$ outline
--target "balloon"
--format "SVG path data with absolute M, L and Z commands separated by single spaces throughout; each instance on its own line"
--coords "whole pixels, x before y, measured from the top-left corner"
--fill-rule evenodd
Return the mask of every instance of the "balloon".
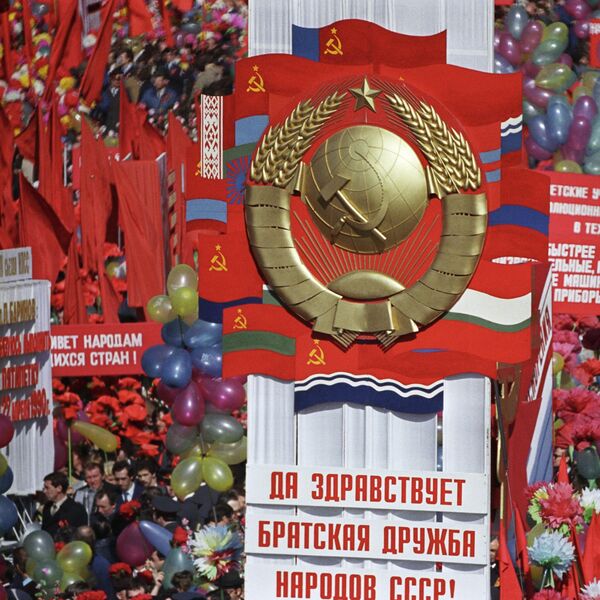
M 565 5 L 565 10 L 575 19 L 588 19 L 592 12 L 590 6 L 583 0 L 566 0 Z
M 582 173 L 582 169 L 580 165 L 576 162 L 572 160 L 562 160 L 554 164 L 554 169 L 556 172 L 571 173 Z
M 589 120 L 583 117 L 574 117 L 570 129 L 566 145 L 575 150 L 585 149 L 588 143 L 591 133 L 592 128 Z
M 178 388 L 173 388 L 167 385 L 160 381 L 157 386 L 156 391 L 158 396 L 163 402 L 169 406 L 173 404 L 175 398 L 180 391 Z
M 527 124 L 529 120 L 535 116 L 542 114 L 543 111 L 537 107 L 527 100 L 523 100 L 523 118 L 526 124 Z
M 116 552 L 119 559 L 133 567 L 143 565 L 148 558 L 152 555 L 154 548 L 147 542 L 145 537 L 141 533 L 139 523 L 133 522 L 124 529 L 119 535 L 116 542 Z
M 545 150 L 552 152 L 557 148 L 558 144 L 551 138 L 549 134 L 546 116 L 538 116 L 530 119 L 528 126 L 530 134 L 534 141 Z
M 538 20 L 530 20 L 524 27 L 520 40 L 520 48 L 523 53 L 531 53 L 537 47 L 541 40 L 544 29 L 544 24 Z
M 247 456 L 247 439 L 244 435 L 239 441 L 232 444 L 225 444 L 218 442 L 212 444 L 207 454 L 210 456 L 217 458 L 229 465 L 236 465 L 246 460 Z
M 190 555 L 182 551 L 181 548 L 172 548 L 168 554 L 162 568 L 164 575 L 163 584 L 162 582 L 163 588 L 167 589 L 171 587 L 171 580 L 174 574 L 178 572 L 185 571 L 195 572 L 192 559 Z
M 565 42 L 565 44 L 568 43 L 568 39 L 569 33 L 568 28 L 566 24 L 559 21 L 552 23 L 545 27 L 542 36 L 542 42 L 547 41 L 552 39 L 557 40 L 561 40 Z
M 534 64 L 541 66 L 547 65 L 553 63 L 558 60 L 567 47 L 567 42 L 563 42 L 559 40 L 553 39 L 541 42 L 531 55 L 531 59 Z
M 114 452 L 118 446 L 118 441 L 117 437 L 108 431 L 100 427 L 93 424 L 80 421 L 75 421 L 72 427 L 99 448 L 105 452 Z
M 584 164 L 583 169 L 584 173 L 592 175 L 600 175 L 600 152 L 597 152 L 586 158 Z
M 30 532 L 23 540 L 23 546 L 29 558 L 37 561 L 44 560 L 53 560 L 55 556 L 55 549 L 54 542 L 50 534 L 42 530 Z
M 146 350 L 142 356 L 141 365 L 144 372 L 150 377 L 160 377 L 165 362 L 176 350 L 174 347 L 161 344 L 159 345 L 152 346 Z
M 60 418 L 55 422 L 57 423 L 56 432 L 58 436 L 62 442 L 67 443 L 68 441 L 68 426 L 65 420 Z M 71 444 L 79 444 L 84 442 L 84 438 L 78 432 L 72 431 L 71 434 Z M 84 414 L 86 414 L 82 411 L 79 411 Z M 78 416 L 79 419 L 79 413 Z
M 202 474 L 208 486 L 218 492 L 224 492 L 230 489 L 233 485 L 233 475 L 229 466 L 224 462 L 217 458 L 207 456 L 202 462 Z
M 12 529 L 16 524 L 18 520 L 18 514 L 17 509 L 12 500 L 3 495 L 0 495 L 0 535 L 4 535 Z
M 499 54 L 495 53 L 494 56 L 494 72 L 502 74 L 511 73 L 515 71 L 514 67 L 513 67 L 508 60 Z
M 80 582 L 84 581 L 84 578 L 80 575 L 76 573 L 70 572 L 64 572 L 60 580 L 60 589 L 63 593 L 70 585 Z
M 222 324 L 209 322 L 200 320 L 196 320 L 196 322 L 187 329 L 184 334 L 184 342 L 187 347 L 191 349 L 212 346 L 222 341 Z
M 573 27 L 573 31 L 575 35 L 578 39 L 587 39 L 589 35 L 590 29 L 590 25 L 589 21 L 583 20 L 585 21 L 576 21 Z
M 192 351 L 191 358 L 193 366 L 204 375 L 211 377 L 220 377 L 222 372 L 222 346 L 220 344 L 206 348 L 197 348 Z
M 600 78 L 595 81 L 592 91 L 592 96 L 596 102 L 597 106 L 600 105 Z
M 198 309 L 198 296 L 195 288 L 185 287 L 181 287 L 172 292 L 171 297 L 174 311 L 180 316 L 197 315 Z
M 0 476 L 4 475 L 8 468 L 8 464 L 6 458 L 3 454 L 0 454 Z
M 202 383 L 201 388 L 204 393 L 206 400 L 218 409 L 229 412 L 241 408 L 245 402 L 246 396 L 245 390 L 242 384 L 234 380 L 224 379 L 226 380 L 207 380 Z
M 173 320 L 176 316 L 172 306 L 171 299 L 165 295 L 157 295 L 150 299 L 147 304 L 147 308 L 148 316 L 154 321 L 161 323 L 166 323 Z
M 493 46 L 495 53 L 498 49 L 498 48 L 500 41 L 501 32 L 496 28 L 494 30 L 494 36 Z
M 583 478 L 589 480 L 594 480 L 600 477 L 600 457 L 595 446 L 590 446 L 580 451 L 575 451 L 575 462 L 578 474 Z
M 538 87 L 551 90 L 560 93 L 565 91 L 576 81 L 576 75 L 569 67 L 563 64 L 553 63 L 543 67 L 535 78 L 535 82 Z
M 516 40 L 520 40 L 525 28 L 528 23 L 529 19 L 526 9 L 522 6 L 514 4 L 504 18 L 504 23 L 505 27 Z
M 573 110 L 573 117 L 582 117 L 588 119 L 591 123 L 598 113 L 598 108 L 592 96 L 586 95 L 581 95 L 576 101 Z
M 200 486 L 203 480 L 202 459 L 195 457 L 191 457 L 185 459 L 178 463 L 172 473 L 171 480 L 171 486 L 176 496 L 181 500 L 190 494 L 195 492 Z
M 554 352 L 552 356 L 552 369 L 553 375 L 557 375 L 559 373 L 563 370 L 565 362 L 563 357 L 560 353 Z
M 577 163 L 581 163 L 583 161 L 585 153 L 584 149 L 580 148 L 579 149 L 571 147 L 567 143 L 561 148 L 562 158 L 564 159 L 573 161 Z
M 582 86 L 587 90 L 592 91 L 595 83 L 600 75 L 600 72 L 596 71 L 588 71 L 583 74 L 581 80 Z
M 517 41 L 507 32 L 503 32 L 500 36 L 500 43 L 497 52 L 513 65 L 518 65 L 521 61 L 522 55 L 520 47 Z
M 542 108 L 546 108 L 550 99 L 556 95 L 553 92 L 540 88 L 535 85 L 535 80 L 531 79 L 524 81 L 523 91 L 524 95 L 527 100 L 537 107 Z
M 522 71 L 527 77 L 534 78 L 537 76 L 542 67 L 534 64 L 531 60 L 527 60 L 522 66 Z
M 187 426 L 193 426 L 197 425 L 202 421 L 205 411 L 205 404 L 203 396 L 194 381 L 190 381 L 186 387 L 181 390 L 175 399 L 172 410 L 173 419 L 179 424 Z
M 163 325 L 161 329 L 161 337 L 165 343 L 165 344 L 176 347 L 183 347 L 184 343 L 184 333 L 190 328 L 180 319 L 175 317 L 175 319 Z
M 195 291 L 198 286 L 198 277 L 194 269 L 185 264 L 181 264 L 172 268 L 167 278 L 167 286 L 168 294 L 172 297 L 175 291 L 181 288 L 191 288 Z
M 32 575 L 32 579 L 46 588 L 54 587 L 59 584 L 62 574 L 62 570 L 54 560 L 45 560 L 38 563 Z
M 546 119 L 548 127 L 548 135 L 551 141 L 558 146 L 566 143 L 572 119 L 571 109 L 568 103 L 563 102 L 561 98 L 557 97 L 550 100 L 547 110 L 547 115 Z
M 192 361 L 188 351 L 180 348 L 174 348 L 171 354 L 167 357 L 162 366 L 161 373 L 161 377 L 163 382 L 170 387 L 183 388 L 190 382 L 192 370 Z
M 0 494 L 6 493 L 10 489 L 12 485 L 14 480 L 14 476 L 12 471 L 9 467 L 4 474 L 0 478 Z
M 169 553 L 171 549 L 171 541 L 173 537 L 172 533 L 163 527 L 151 521 L 141 520 L 139 523 L 139 528 L 146 541 L 151 545 L 161 554 L 166 557 Z
M 58 553 L 56 557 L 56 561 L 63 571 L 74 572 L 87 565 L 92 560 L 92 551 L 90 547 L 87 543 L 80 541 L 73 541 L 65 545 Z
M 15 432 L 13 424 L 10 418 L 5 415 L 0 415 L 0 448 L 7 446 L 13 438 Z
M 199 433 L 198 428 L 181 425 L 177 423 L 170 426 L 167 432 L 165 445 L 171 454 L 180 455 L 190 448 L 196 443 Z
M 559 58 L 557 62 L 558 62 L 567 66 L 572 69 L 573 64 L 573 60 L 570 54 L 563 53 Z
M 204 440 L 210 443 L 217 441 L 224 443 L 233 443 L 240 440 L 243 435 L 243 429 L 240 423 L 232 416 L 220 414 L 207 414 L 202 423 L 201 430 Z
M 62 468 L 67 464 L 68 460 L 68 453 L 67 448 L 64 442 L 60 439 L 56 433 L 54 435 L 54 471 L 58 470 Z

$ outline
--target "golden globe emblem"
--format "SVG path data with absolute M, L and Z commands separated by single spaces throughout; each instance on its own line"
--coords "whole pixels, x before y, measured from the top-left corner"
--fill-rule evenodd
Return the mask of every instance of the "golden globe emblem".
M 321 232 L 334 244 L 348 251 L 364 254 L 382 253 L 394 247 L 408 237 L 422 217 L 427 205 L 428 196 L 425 172 L 415 152 L 402 138 L 383 128 L 366 125 L 347 127 L 333 134 L 317 150 L 311 161 L 305 181 L 304 196 L 314 222 Z

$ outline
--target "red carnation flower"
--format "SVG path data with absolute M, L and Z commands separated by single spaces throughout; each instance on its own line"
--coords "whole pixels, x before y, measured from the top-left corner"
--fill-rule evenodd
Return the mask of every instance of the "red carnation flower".
M 141 382 L 133 377 L 123 377 L 118 380 L 118 387 L 131 390 L 139 390 L 141 387 Z
M 148 415 L 145 407 L 135 404 L 124 407 L 123 411 L 131 421 L 145 421 Z
M 60 552 L 65 545 L 65 542 L 64 542 L 58 541 L 60 542 L 55 542 L 54 545 L 56 553 Z
M 137 572 L 137 575 L 145 580 L 147 581 L 145 582 L 151 583 L 155 580 L 151 571 L 147 569 L 144 569 Z
M 540 499 L 541 515 L 544 522 L 553 529 L 557 529 L 566 524 L 570 529 L 583 524 L 583 510 L 578 500 L 574 496 L 574 491 L 571 484 L 563 483 L 555 483 L 547 486 L 548 498 L 544 499 Z
M 109 574 L 114 575 L 125 575 L 132 576 L 132 569 L 129 564 L 122 562 L 118 562 L 113 564 L 109 567 Z
M 187 530 L 177 525 L 173 533 L 172 541 L 175 546 L 182 546 L 187 544 L 188 540 L 188 534 Z
M 133 500 L 128 502 L 124 502 L 119 509 L 119 514 L 128 519 L 134 519 L 138 514 L 141 508 L 141 504 L 137 500 Z

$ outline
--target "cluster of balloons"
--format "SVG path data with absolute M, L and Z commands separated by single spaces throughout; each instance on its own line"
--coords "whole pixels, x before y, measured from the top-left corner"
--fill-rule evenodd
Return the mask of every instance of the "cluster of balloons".
M 16 524 L 18 520 L 18 512 L 14 502 L 4 495 L 12 486 L 14 478 L 13 473 L 4 455 L 0 453 L 0 536 L 4 535 L 12 529 Z M 13 424 L 10 418 L 5 415 L 0 415 L 0 448 L 6 447 L 11 441 L 15 432 Z
M 573 67 L 572 57 L 565 52 L 569 43 L 569 29 L 564 22 L 556 22 L 546 26 L 539 20 L 530 19 L 524 7 L 520 5 L 513 5 L 505 17 L 503 30 L 497 30 L 495 34 L 495 72 L 508 73 L 522 70 L 524 77 L 523 115 L 530 134 L 525 143 L 528 156 L 538 162 L 552 159 L 554 170 L 561 172 L 600 174 L 600 120 L 597 116 L 600 103 L 600 71 L 587 71 L 579 82 Z M 599 0 L 567 0 L 565 8 L 575 20 L 574 31 L 579 38 L 587 37 L 589 30 L 589 19 L 599 15 L 600 11 L 593 12 L 593 8 L 599 4 Z M 571 96 L 567 92 L 577 83 Z
M 79 541 L 69 542 L 56 554 L 53 538 L 46 531 L 37 530 L 28 534 L 23 541 L 23 545 L 28 557 L 26 568 L 27 574 L 46 592 L 51 594 L 58 587 L 63 591 L 69 586 L 75 583 L 88 580 L 91 574 L 88 567 L 92 557 L 92 550 L 87 543 Z
M 149 377 L 160 378 L 157 390 L 158 397 L 170 407 L 174 423 L 167 433 L 166 444 L 168 451 L 182 458 L 172 473 L 171 485 L 178 498 L 182 499 L 197 490 L 202 482 L 219 492 L 227 491 L 233 484 L 233 476 L 229 466 L 246 460 L 246 442 L 241 425 L 230 413 L 243 406 L 246 397 L 243 381 L 237 378 L 222 379 L 222 325 L 198 319 L 197 273 L 188 265 L 178 265 L 172 269 L 167 278 L 168 296 L 155 296 L 148 302 L 147 311 L 152 319 L 163 324 L 161 334 L 164 343 L 147 349 L 142 358 L 142 368 Z

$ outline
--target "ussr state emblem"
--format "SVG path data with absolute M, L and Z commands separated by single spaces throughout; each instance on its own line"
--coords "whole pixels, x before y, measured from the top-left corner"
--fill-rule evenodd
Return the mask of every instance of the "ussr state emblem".
M 265 279 L 287 308 L 313 325 L 314 331 L 330 335 L 346 348 L 360 336 L 374 336 L 386 348 L 403 335 L 414 333 L 448 311 L 464 292 L 474 272 L 483 247 L 487 222 L 487 203 L 478 162 L 460 126 L 431 101 L 419 95 L 404 83 L 373 76 L 362 80 L 353 79 L 326 87 L 312 98 L 300 101 L 285 118 L 267 130 L 258 146 L 250 168 L 245 207 L 247 230 L 252 252 Z

